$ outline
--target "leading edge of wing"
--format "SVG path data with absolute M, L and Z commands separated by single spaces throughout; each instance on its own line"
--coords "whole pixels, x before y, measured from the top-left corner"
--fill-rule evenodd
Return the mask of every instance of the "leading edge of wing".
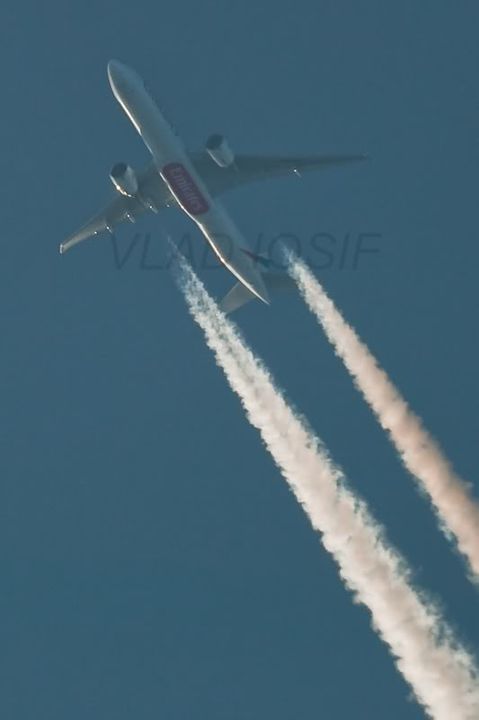
M 77 231 L 68 237 L 59 247 L 61 255 L 77 244 L 104 231 L 112 231 L 113 228 L 128 218 L 134 219 L 146 209 L 134 198 L 117 194 L 109 203 Z
M 60 254 L 64 254 L 68 250 L 80 242 L 96 235 L 110 228 L 107 222 L 104 213 L 100 212 L 84 225 L 77 231 L 71 235 L 63 242 L 59 246 L 59 250 Z
M 109 203 L 77 231 L 68 237 L 59 247 L 60 253 L 64 253 L 78 243 L 102 232 L 111 231 L 118 225 L 128 219 L 133 221 L 149 209 L 156 212 L 168 206 L 172 201 L 172 196 L 153 164 L 144 169 L 138 176 L 139 186 L 138 196 L 132 197 L 116 194 Z

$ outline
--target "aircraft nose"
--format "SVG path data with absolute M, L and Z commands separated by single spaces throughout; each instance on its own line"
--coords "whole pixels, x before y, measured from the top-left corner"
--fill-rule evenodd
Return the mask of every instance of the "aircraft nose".
M 135 71 L 131 68 L 117 60 L 113 59 L 108 62 L 107 69 L 109 81 L 113 91 L 121 92 L 124 89 L 138 85 L 142 85 L 143 83 L 141 79 Z
M 108 62 L 107 69 L 109 80 L 111 85 L 117 84 L 120 79 L 125 76 L 126 67 L 120 62 L 117 60 L 113 59 Z

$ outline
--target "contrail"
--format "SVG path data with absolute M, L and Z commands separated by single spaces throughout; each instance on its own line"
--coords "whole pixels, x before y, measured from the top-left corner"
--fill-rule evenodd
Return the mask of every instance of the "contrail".
M 405 466 L 427 493 L 439 518 L 441 526 L 447 537 L 455 536 L 458 548 L 468 562 L 474 583 L 479 581 L 479 506 L 475 501 L 467 484 L 457 476 L 437 444 L 413 412 L 352 327 L 347 323 L 312 273 L 301 260 L 290 258 L 289 268 L 307 304 L 322 326 L 336 353 L 343 361 L 358 388 L 372 409 L 383 428 L 387 431 Z
M 442 619 L 439 610 L 411 585 L 410 572 L 401 556 L 387 543 L 381 528 L 370 515 L 365 504 L 348 489 L 341 473 L 333 464 L 325 448 L 303 421 L 291 410 L 266 369 L 247 346 L 235 327 L 221 312 L 186 262 L 181 262 L 182 272 L 181 284 L 191 314 L 204 333 L 207 344 L 211 348 L 231 387 L 239 397 L 251 424 L 258 429 L 269 452 L 315 528 L 320 532 L 323 545 L 335 558 L 342 578 L 357 602 L 363 603 L 371 613 L 373 626 L 387 645 L 399 669 L 428 715 L 436 720 L 476 720 L 479 716 L 479 696 L 478 673 L 473 658 L 459 643 Z

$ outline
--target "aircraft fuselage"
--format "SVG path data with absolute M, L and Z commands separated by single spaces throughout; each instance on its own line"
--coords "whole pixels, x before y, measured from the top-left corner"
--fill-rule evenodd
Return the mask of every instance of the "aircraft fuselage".
M 264 302 L 269 303 L 268 293 L 261 274 L 248 250 L 246 241 L 225 209 L 211 194 L 190 159 L 182 144 L 147 91 L 142 80 L 134 71 L 117 61 L 112 60 L 108 65 L 108 76 L 113 93 L 148 148 L 159 173 L 180 207 L 197 225 L 221 261 L 251 292 Z

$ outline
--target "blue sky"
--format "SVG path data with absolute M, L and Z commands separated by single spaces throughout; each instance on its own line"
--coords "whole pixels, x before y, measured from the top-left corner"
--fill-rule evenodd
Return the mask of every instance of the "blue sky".
M 251 243 L 262 233 L 268 244 L 280 234 L 293 233 L 306 249 L 313 234 L 329 233 L 339 246 L 346 234 L 376 233 L 379 252 L 363 259 L 357 269 L 337 263 L 318 274 L 334 299 L 362 335 L 463 476 L 477 486 L 477 407 L 477 187 L 479 112 L 477 26 L 479 11 L 474 3 L 296 2 L 261 2 L 258 6 L 186 0 L 177 6 L 154 2 L 12 3 L 2 6 L 2 157 L 1 328 L 2 332 L 1 493 L 2 648 L 0 652 L 0 713 L 10 720 L 104 718 L 235 719 L 310 717 L 411 720 L 423 717 L 370 625 L 366 610 L 353 605 L 329 559 L 226 385 L 168 272 L 142 269 L 138 247 L 121 270 L 116 269 L 110 240 L 99 238 L 60 258 L 56 246 L 91 215 L 110 194 L 109 168 L 120 159 L 140 168 L 148 153 L 111 94 L 106 75 L 106 61 L 115 56 L 137 69 L 190 148 L 200 148 L 211 131 L 222 131 L 239 153 L 369 152 L 368 164 L 243 188 L 224 200 Z M 310 421 L 415 569 L 417 581 L 437 597 L 463 641 L 478 651 L 477 595 L 427 508 L 301 300 L 288 297 L 268 308 L 251 304 L 236 319 L 292 401 Z M 163 257 L 166 233 L 178 238 L 188 231 L 199 248 L 203 240 L 179 214 L 171 210 L 117 233 L 126 248 L 136 231 L 150 234 L 155 252 Z M 232 284 L 224 271 L 199 269 L 211 292 L 219 296 Z

